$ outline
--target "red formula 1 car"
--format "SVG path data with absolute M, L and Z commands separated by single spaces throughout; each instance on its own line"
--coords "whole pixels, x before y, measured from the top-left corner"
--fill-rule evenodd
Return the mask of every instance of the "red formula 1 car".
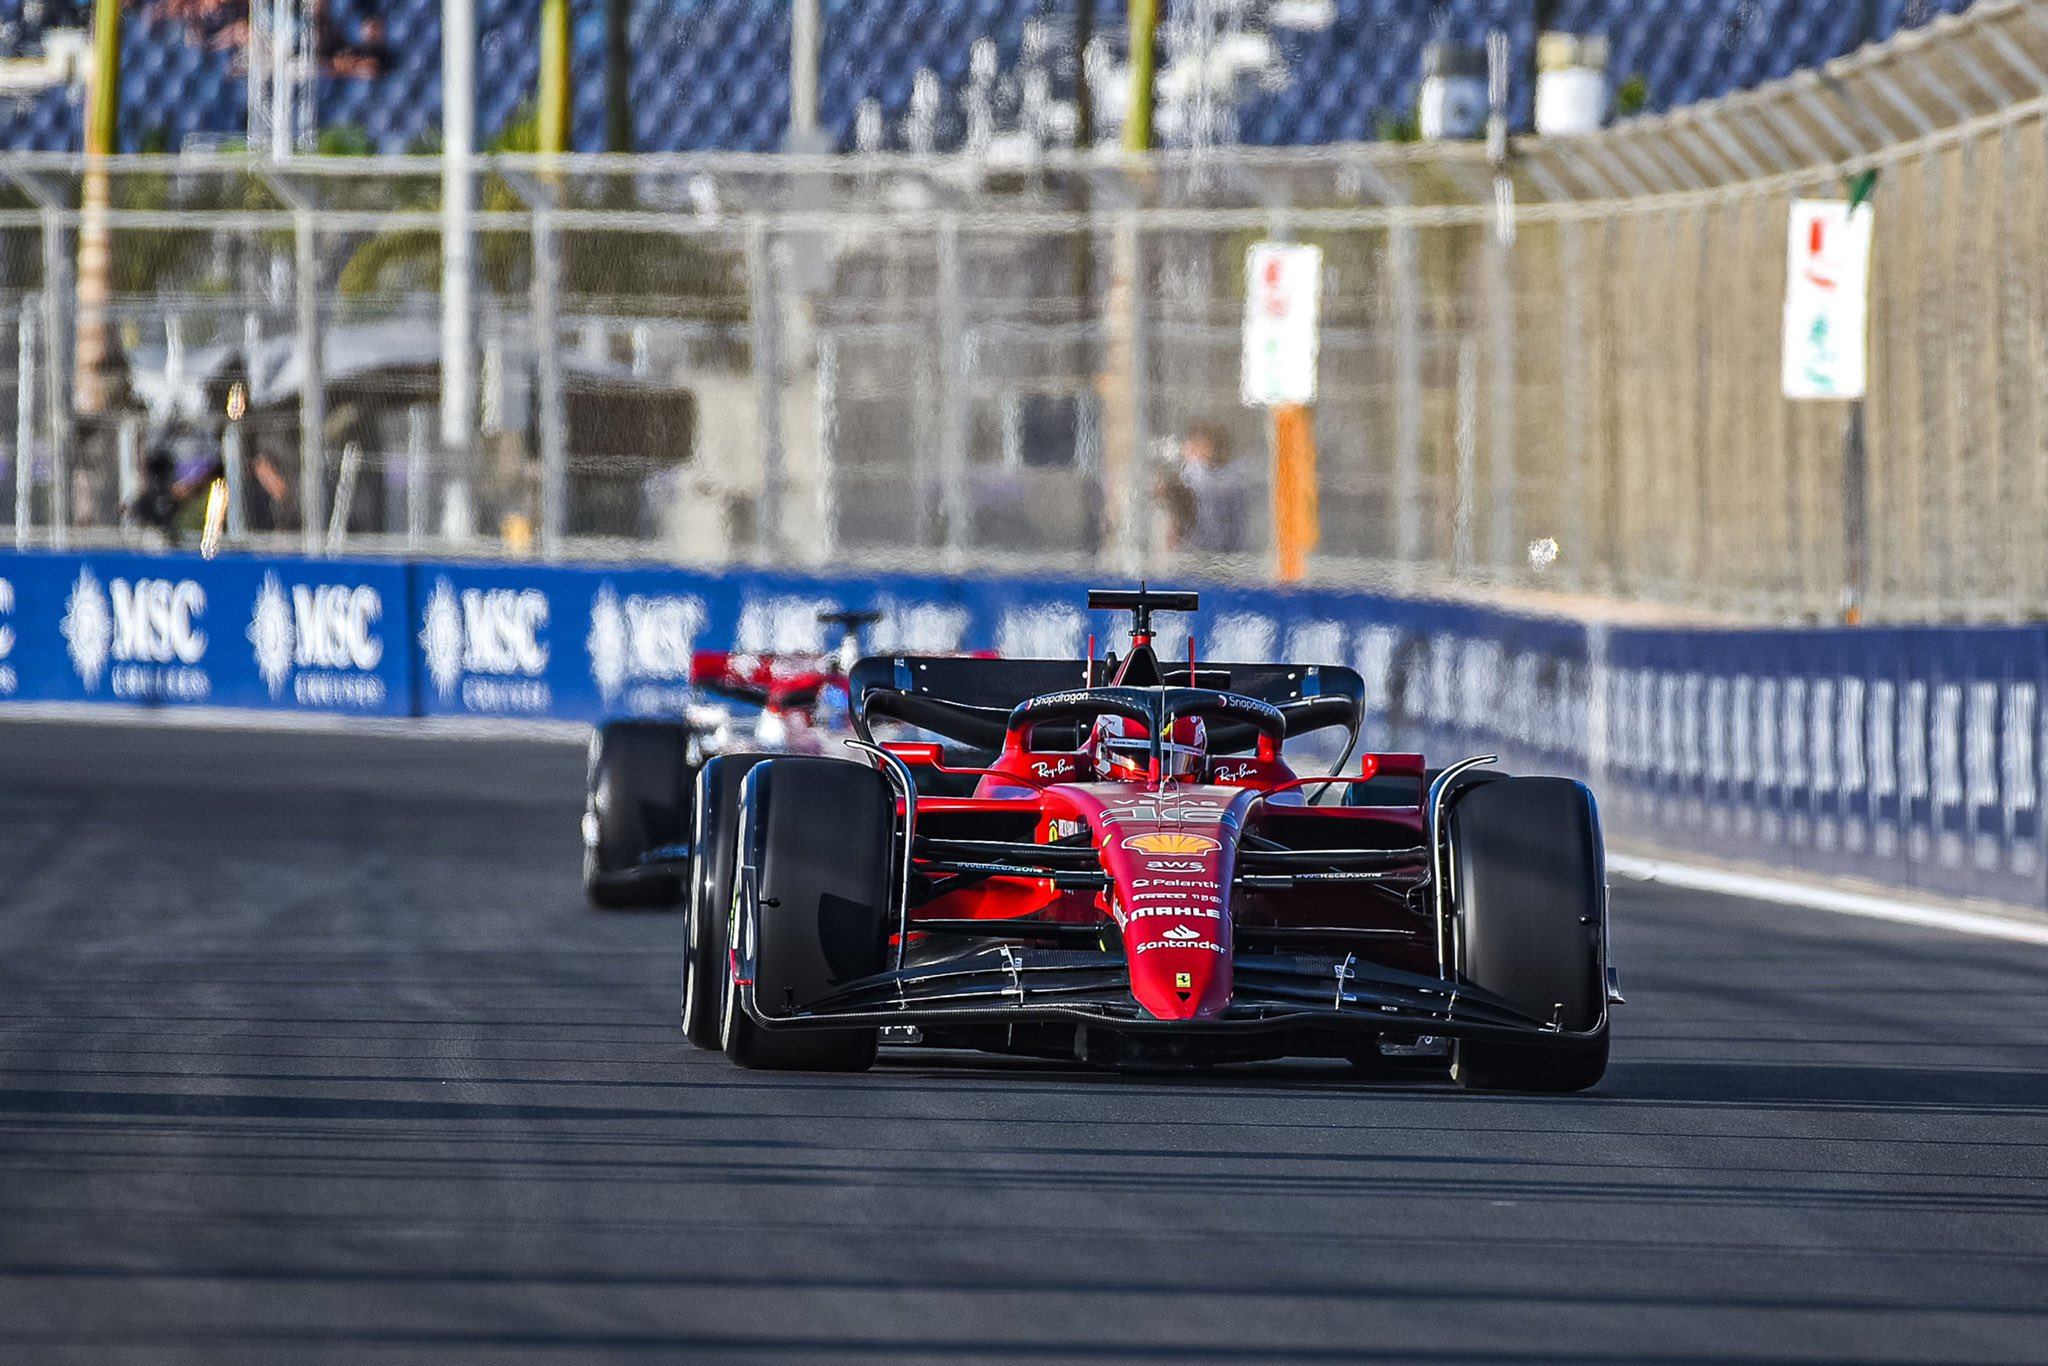
M 612 719 L 595 727 L 589 751 L 583 833 L 583 883 L 590 902 L 604 908 L 673 906 L 680 900 L 691 843 L 701 768 L 713 756 L 844 753 L 843 740 L 855 734 L 851 726 L 848 672 L 859 657 L 859 631 L 881 619 L 874 611 L 822 612 L 818 621 L 843 633 L 838 650 L 790 655 L 698 650 L 691 659 L 690 683 L 697 700 L 675 719 Z M 737 789 L 713 800 L 731 801 Z
M 682 1022 L 691 1039 L 749 1067 L 851 1070 L 871 1065 L 881 1040 L 1138 1066 L 1177 1066 L 1294 1056 L 1342 1057 L 1362 1067 L 1444 1068 L 1464 1086 L 1558 1092 L 1588 1088 L 1604 1074 L 1614 979 L 1608 965 L 1603 847 L 1593 798 L 1574 780 L 1502 775 L 1475 758 L 1434 773 L 1414 754 L 1367 754 L 1353 774 L 1298 777 L 1282 752 L 1289 739 L 1339 727 L 1355 743 L 1363 683 L 1340 667 L 1161 663 L 1152 647 L 1152 613 L 1196 610 L 1194 593 L 1092 592 L 1090 607 L 1131 610 L 1135 624 L 1127 656 L 1100 662 L 869 657 L 851 671 L 856 754 L 712 760 L 703 778 L 733 798 L 701 806 L 690 872 Z M 912 727 L 979 754 L 876 737 L 891 724 Z

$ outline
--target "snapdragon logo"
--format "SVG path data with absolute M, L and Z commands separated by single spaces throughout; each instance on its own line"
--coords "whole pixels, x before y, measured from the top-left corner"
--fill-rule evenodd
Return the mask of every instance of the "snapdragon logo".
M 671 710 L 685 704 L 696 640 L 708 616 L 703 599 L 693 596 L 619 594 L 609 580 L 602 582 L 591 603 L 591 626 L 587 641 L 591 675 L 608 709 L 623 698 L 631 711 Z
M 385 612 L 380 594 L 368 585 L 298 584 L 287 594 L 276 573 L 266 573 L 255 602 L 248 634 L 257 667 L 273 699 L 282 699 L 289 684 L 293 698 L 302 705 L 359 709 L 377 708 L 385 701 L 385 684 L 375 672 L 384 657 L 384 645 L 377 627 Z
M 202 700 L 210 695 L 210 680 L 202 668 L 209 638 L 201 625 L 207 606 L 205 591 L 193 580 L 111 578 L 104 590 L 89 567 L 83 567 L 68 596 L 66 613 L 60 625 L 75 670 L 88 693 L 96 691 L 102 674 L 106 674 L 114 697 L 135 700 Z
M 11 618 L 15 608 L 15 591 L 10 580 L 0 577 L 0 697 L 12 696 L 18 688 L 18 677 L 12 665 L 8 663 L 17 639 L 16 632 L 11 623 Z
M 544 678 L 551 651 L 544 635 L 551 616 L 547 596 L 537 589 L 469 588 L 458 592 L 449 577 L 439 576 L 426 604 L 420 641 L 429 676 L 444 701 L 459 695 L 465 708 L 478 712 L 539 714 L 551 708 L 551 692 Z

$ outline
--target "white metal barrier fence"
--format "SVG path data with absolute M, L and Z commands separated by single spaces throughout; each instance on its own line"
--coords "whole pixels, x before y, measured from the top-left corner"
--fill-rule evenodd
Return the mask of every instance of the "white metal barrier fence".
M 1264 418 L 1237 399 L 1243 256 L 1262 237 L 1315 241 L 1326 257 L 1313 578 L 1400 588 L 1540 587 L 1763 615 L 1833 615 L 1848 598 L 1881 617 L 2033 617 L 2048 603 L 2048 26 L 2040 0 L 1986 0 L 1966 15 L 1764 90 L 1592 137 L 1485 148 L 1371 145 L 1020 164 L 904 157 L 485 157 L 476 164 L 471 334 L 473 443 L 441 443 L 443 181 L 435 158 L 0 160 L 0 368 L 17 420 L 0 435 L 0 533 L 25 546 L 140 538 L 121 510 L 155 490 L 227 474 L 235 539 L 310 550 L 639 555 L 696 563 L 849 563 L 929 569 L 1054 567 L 1263 579 L 1271 570 Z M 1875 170 L 1877 236 L 1868 411 L 1779 398 L 1779 320 L 1790 200 L 1842 195 L 1845 175 Z M 1200 427 L 1220 459 L 1185 469 L 1180 439 Z

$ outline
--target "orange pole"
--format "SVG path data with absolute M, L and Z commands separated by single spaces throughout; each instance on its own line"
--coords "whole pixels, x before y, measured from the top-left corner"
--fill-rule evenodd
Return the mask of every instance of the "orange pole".
M 1273 408 L 1274 475 L 1272 485 L 1276 579 L 1282 582 L 1298 582 L 1306 577 L 1308 556 L 1319 543 L 1320 534 L 1316 452 L 1311 408 L 1304 404 L 1283 404 Z

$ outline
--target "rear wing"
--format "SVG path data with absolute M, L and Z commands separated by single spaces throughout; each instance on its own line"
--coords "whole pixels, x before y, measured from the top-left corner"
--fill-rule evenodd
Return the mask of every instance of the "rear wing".
M 870 721 L 891 718 L 978 750 L 1000 749 L 1012 710 L 1024 702 L 1048 693 L 1107 684 L 1104 664 L 1078 661 L 895 655 L 870 657 L 857 662 L 849 677 L 854 725 L 871 743 Z M 1162 682 L 1169 687 L 1195 687 L 1244 695 L 1277 707 L 1286 718 L 1289 735 L 1336 725 L 1356 726 L 1364 693 L 1363 680 L 1355 670 L 1333 665 L 1202 663 L 1191 672 L 1186 664 L 1161 666 Z M 1222 753 L 1252 742 L 1249 727 L 1243 737 L 1219 735 L 1212 724 L 1212 745 Z M 1058 735 L 1056 724 L 1041 728 L 1041 740 L 1051 746 L 1078 747 L 1078 738 Z

